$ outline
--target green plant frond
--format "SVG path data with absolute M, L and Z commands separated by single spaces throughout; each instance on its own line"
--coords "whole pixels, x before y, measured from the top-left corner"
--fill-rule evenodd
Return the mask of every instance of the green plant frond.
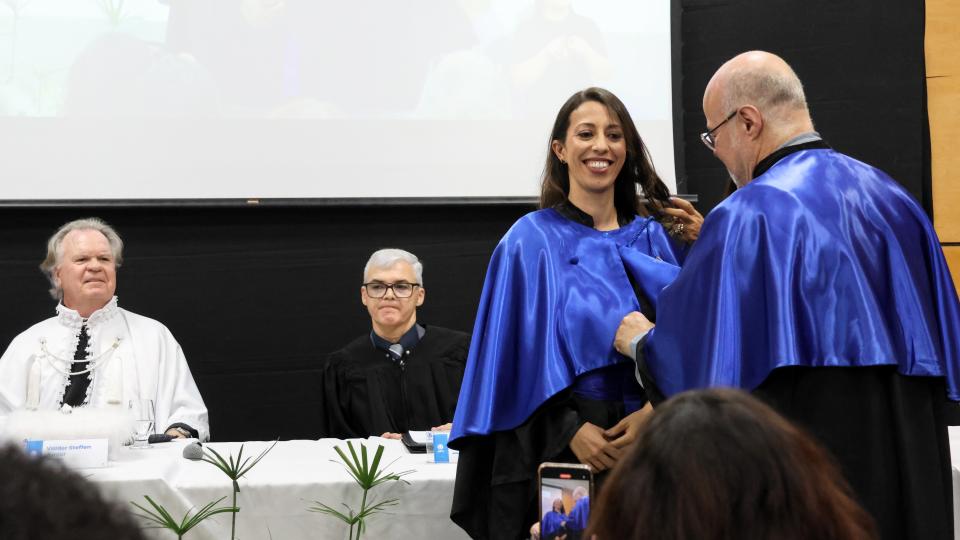
M 165 520 L 162 516 L 142 506 L 135 502 L 130 501 L 131 504 L 140 510 L 143 514 L 135 514 L 139 517 L 148 521 L 155 523 L 155 525 L 149 525 L 148 528 L 164 528 L 172 530 L 176 530 L 177 523 Z
M 359 473 L 350 463 L 346 463 L 339 461 L 334 460 L 330 460 L 331 462 L 336 464 L 344 468 L 349 475 L 359 484 L 361 484 L 361 479 L 357 476 Z
M 357 523 L 360 518 L 348 507 L 348 514 L 345 514 L 325 504 L 318 501 L 315 501 L 316 506 L 311 507 L 307 510 L 314 512 L 325 514 L 335 517 L 338 519 L 351 526 Z
M 340 464 L 346 467 L 353 478 L 359 483 L 361 482 L 360 476 L 360 472 L 354 464 L 339 447 L 334 447 L 334 450 L 338 453 L 342 460 Z M 348 445 L 350 448 L 352 456 L 356 459 L 356 455 L 353 451 L 351 443 L 348 440 Z
M 172 516 L 163 506 L 157 503 L 152 499 L 148 496 L 145 495 L 144 497 L 147 501 L 153 508 L 157 515 L 165 522 L 171 524 L 176 524 L 176 520 Z M 143 509 L 142 507 L 139 508 Z
M 181 533 L 186 533 L 204 520 L 212 516 L 223 513 L 237 513 L 240 509 L 237 507 L 220 507 L 222 508 L 208 509 L 204 512 L 199 512 L 192 517 L 189 521 L 185 523 Z
M 368 456 L 367 449 L 366 445 L 360 444 L 361 451 L 362 463 L 362 470 L 367 471 L 368 475 L 370 470 L 368 463 Z
M 221 513 L 230 512 L 237 512 L 240 508 L 232 507 L 226 507 L 215 509 L 213 508 L 227 497 L 222 497 L 216 501 L 208 503 L 202 507 L 191 517 L 189 510 L 184 517 L 179 528 L 184 534 L 208 517 Z
M 204 506 L 191 516 L 191 510 L 187 511 L 182 520 L 178 523 L 164 507 L 154 501 L 148 496 L 143 496 L 153 509 L 148 509 L 135 502 L 130 501 L 132 505 L 141 510 L 144 514 L 136 514 L 140 517 L 157 524 L 149 528 L 165 528 L 181 536 L 207 518 L 216 514 L 239 511 L 239 508 L 233 507 L 213 508 L 227 497 L 221 498 Z
M 352 441 L 347 441 L 348 448 L 350 452 L 352 459 L 351 463 L 355 464 L 358 470 L 361 468 L 361 461 L 358 457 L 356 451 L 353 446 Z
M 349 516 L 325 504 L 315 501 L 316 505 L 308 510 L 334 516 L 350 526 L 350 538 L 353 538 L 354 524 L 357 528 L 357 539 L 361 536 L 366 529 L 368 519 L 390 507 L 399 504 L 399 499 L 393 498 L 370 504 L 367 503 L 368 492 L 374 487 L 389 481 L 399 481 L 409 484 L 403 477 L 416 471 L 410 470 L 394 473 L 386 470 L 396 462 L 399 457 L 381 469 L 382 459 L 385 447 L 380 444 L 375 452 L 371 462 L 367 446 L 361 443 L 359 455 L 351 441 L 347 441 L 349 456 L 338 446 L 333 447 L 342 461 L 330 460 L 343 466 L 363 491 L 363 499 L 360 510 L 355 514 L 349 506 L 342 504 L 348 510 Z
M 231 467 L 223 457 L 215 449 L 208 447 L 204 447 L 204 455 L 201 460 L 209 463 L 217 467 L 229 477 L 233 478 L 233 474 L 234 472 Z M 210 458 L 207 452 L 209 452 L 215 457 Z
M 374 475 L 374 478 L 376 478 L 380 462 L 384 451 L 384 445 L 379 445 L 370 468 L 370 472 Z
M 255 466 L 278 444 L 279 440 L 275 440 L 272 445 L 264 450 L 255 458 L 247 465 L 241 469 L 238 475 L 238 478 L 244 475 Z
M 228 455 L 229 461 L 230 470 L 236 472 L 239 468 L 238 466 L 239 462 L 239 458 L 242 457 L 244 446 L 245 445 L 241 444 L 236 462 L 234 460 L 232 453 Z
M 388 499 L 371 505 L 364 509 L 358 516 L 359 518 L 364 520 L 369 517 L 381 511 L 385 508 L 398 505 L 400 499 L 394 498 L 392 499 Z

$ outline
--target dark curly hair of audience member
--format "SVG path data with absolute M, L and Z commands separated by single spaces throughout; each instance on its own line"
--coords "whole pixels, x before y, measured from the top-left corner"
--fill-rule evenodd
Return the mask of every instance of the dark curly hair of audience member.
M 658 219 L 662 218 L 660 209 L 669 205 L 669 190 L 656 173 L 647 150 L 625 105 L 616 95 L 602 88 L 592 87 L 578 92 L 571 96 L 559 110 L 551 133 L 541 185 L 540 208 L 549 208 L 567 200 L 570 188 L 567 165 L 561 162 L 551 147 L 554 140 L 565 141 L 570 124 L 571 114 L 585 102 L 593 101 L 604 105 L 618 120 L 621 125 L 626 145 L 626 160 L 614 184 L 614 203 L 618 216 L 652 215 Z M 637 191 L 638 185 L 647 202 L 643 205 Z
M 778 539 L 858 540 L 878 538 L 873 520 L 854 499 L 851 490 L 827 452 L 809 437 L 762 402 L 739 390 L 714 389 L 680 393 L 657 408 L 628 454 L 613 471 L 596 504 L 585 539 L 596 535 L 597 540 L 711 540 Z
M 115 504 L 106 502 L 97 487 L 53 458 L 29 456 L 15 445 L 0 445 L 0 540 L 144 540 L 144 535 L 127 510 Z

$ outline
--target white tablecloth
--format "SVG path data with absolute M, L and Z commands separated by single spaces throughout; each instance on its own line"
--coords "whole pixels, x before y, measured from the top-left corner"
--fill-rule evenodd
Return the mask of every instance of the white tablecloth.
M 318 441 L 282 441 L 239 482 L 237 525 L 237 539 L 249 540 L 346 539 L 348 529 L 340 520 L 307 510 L 317 501 L 346 512 L 342 502 L 358 511 L 362 492 L 345 470 L 333 448 L 336 444 L 347 451 L 345 441 L 325 439 Z M 109 468 L 83 469 L 81 473 L 102 486 L 107 496 L 123 502 L 135 501 L 146 506 L 145 494 L 162 504 L 178 519 L 187 511 L 226 496 L 219 506 L 230 506 L 231 482 L 219 469 L 210 464 L 181 458 L 184 443 L 175 441 L 143 450 L 121 449 Z M 363 538 L 420 538 L 455 539 L 468 537 L 449 519 L 456 465 L 429 463 L 425 454 L 409 454 L 399 441 L 372 438 L 366 441 L 353 441 L 359 452 L 358 443 L 366 444 L 371 460 L 378 443 L 385 446 L 383 461 L 391 472 L 416 471 L 403 477 L 408 482 L 390 482 L 372 489 L 367 499 L 400 498 L 399 504 L 370 519 Z M 220 514 L 209 519 L 184 537 L 188 540 L 226 540 L 230 538 L 230 514 Z M 210 443 L 204 446 L 214 449 L 226 458 L 231 451 L 236 458 L 241 443 Z M 246 442 L 242 455 L 255 457 L 272 442 Z M 170 532 L 150 532 L 157 539 L 175 538 Z

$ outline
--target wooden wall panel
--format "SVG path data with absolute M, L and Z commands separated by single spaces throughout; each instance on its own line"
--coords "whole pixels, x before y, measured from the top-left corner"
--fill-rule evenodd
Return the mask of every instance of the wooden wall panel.
M 955 0 L 926 0 L 926 15 L 925 55 L 927 78 L 928 108 L 931 142 L 931 165 L 934 221 L 941 242 L 960 242 L 960 152 L 957 147 L 960 142 L 960 3 Z M 954 266 L 954 276 L 958 272 Z
M 954 284 L 959 293 L 960 291 L 960 246 L 944 246 L 943 248 L 953 279 Z

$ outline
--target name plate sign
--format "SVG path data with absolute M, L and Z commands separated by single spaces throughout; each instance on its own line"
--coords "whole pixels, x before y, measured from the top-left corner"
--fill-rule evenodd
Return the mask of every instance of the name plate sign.
M 46 455 L 56 457 L 64 461 L 69 466 L 75 468 L 97 468 L 108 467 L 108 439 L 45 440 L 37 440 L 29 439 L 24 442 L 26 452 L 30 455 Z

